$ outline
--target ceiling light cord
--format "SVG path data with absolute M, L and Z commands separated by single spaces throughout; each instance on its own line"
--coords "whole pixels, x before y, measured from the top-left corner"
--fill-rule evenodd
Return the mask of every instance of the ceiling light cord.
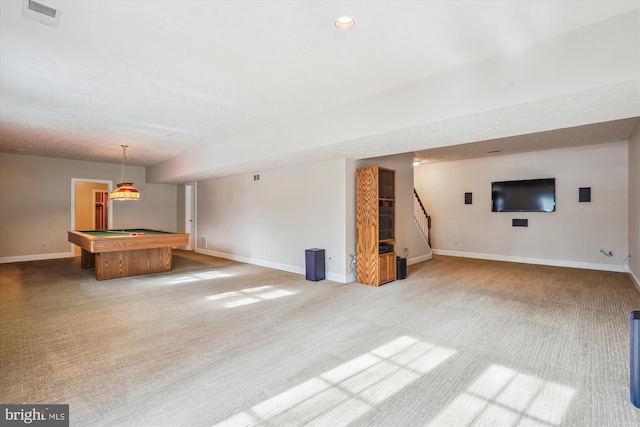
M 134 187 L 132 182 L 126 182 L 126 151 L 127 145 L 120 145 L 123 149 L 123 155 L 121 175 L 121 183 L 117 184 L 117 188 L 112 191 L 109 196 L 109 200 L 140 200 L 140 194 L 138 190 Z
M 125 145 L 121 145 L 121 146 L 123 149 L 123 159 L 122 163 L 121 180 L 120 182 L 123 183 L 127 181 L 125 181 L 126 171 L 126 148 L 129 146 Z

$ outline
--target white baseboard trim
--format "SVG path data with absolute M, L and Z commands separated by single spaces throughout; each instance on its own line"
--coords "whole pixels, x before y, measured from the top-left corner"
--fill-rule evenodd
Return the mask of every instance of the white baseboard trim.
M 628 273 L 632 281 L 639 292 L 640 292 L 640 280 L 636 277 L 632 271 L 628 271 Z
M 407 263 L 408 265 L 412 265 L 417 263 L 429 260 L 433 259 L 432 258 L 432 254 L 430 253 L 425 255 L 424 255 L 407 259 Z
M 326 273 L 326 278 L 327 280 L 335 282 L 344 284 L 353 282 L 356 279 L 350 279 L 348 275 L 341 275 L 333 273 Z
M 445 250 L 434 249 L 433 253 L 440 255 L 490 260 L 532 264 L 565 267 L 616 272 L 626 272 L 621 265 L 592 263 L 573 261 L 534 258 L 510 256 L 491 254 L 465 252 Z
M 231 254 L 222 252 L 199 248 L 195 248 L 195 252 L 217 257 L 245 263 L 293 273 L 302 275 L 306 275 L 305 268 L 268 261 Z M 341 275 L 333 273 L 326 273 L 326 279 L 340 283 L 347 283 L 351 282 L 347 275 Z
M 5 257 L 0 258 L 0 264 L 3 263 L 24 262 L 29 261 L 36 261 L 53 259 L 70 258 L 75 256 L 74 252 L 65 252 L 61 253 L 52 253 L 32 255 Z

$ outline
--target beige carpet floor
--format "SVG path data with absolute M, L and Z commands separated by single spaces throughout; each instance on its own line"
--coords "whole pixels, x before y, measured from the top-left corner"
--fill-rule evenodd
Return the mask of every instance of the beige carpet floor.
M 640 426 L 640 411 L 629 402 L 629 312 L 640 309 L 640 295 L 626 274 L 436 256 L 433 260 L 409 267 L 409 278 L 376 288 L 327 281 L 311 282 L 298 275 L 182 251 L 175 251 L 173 272 L 98 282 L 92 270 L 80 270 L 79 258 L 0 265 L 0 403 L 69 403 L 72 426 L 206 426 L 219 425 L 416 426 Z

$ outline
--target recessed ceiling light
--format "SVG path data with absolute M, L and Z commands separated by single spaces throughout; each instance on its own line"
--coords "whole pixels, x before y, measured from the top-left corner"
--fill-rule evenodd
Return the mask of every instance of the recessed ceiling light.
M 355 24 L 356 24 L 354 18 L 353 18 L 349 16 L 344 16 L 337 18 L 334 23 L 334 24 L 337 29 L 344 30 L 349 30 L 353 28 L 354 28 Z

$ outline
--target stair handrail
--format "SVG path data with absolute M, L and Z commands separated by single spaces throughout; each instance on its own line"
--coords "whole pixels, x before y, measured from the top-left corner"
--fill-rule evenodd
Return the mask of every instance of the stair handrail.
M 419 204 L 420 207 L 422 212 L 423 213 L 427 223 L 427 227 L 426 234 L 427 242 L 430 248 L 432 247 L 431 242 L 431 217 L 427 212 L 415 188 L 414 189 L 414 194 L 415 198 Z M 423 232 L 424 234 L 424 230 L 422 230 Z

